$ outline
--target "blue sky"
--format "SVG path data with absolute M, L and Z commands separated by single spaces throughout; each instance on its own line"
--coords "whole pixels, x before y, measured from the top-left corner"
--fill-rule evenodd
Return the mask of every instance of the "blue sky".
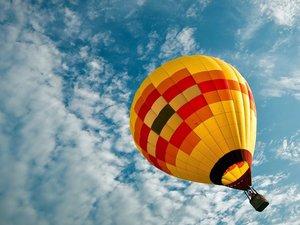
M 255 0 L 251 1 L 175 0 L 157 1 L 143 0 L 53 1 L 0 1 L 0 218 L 0 225 L 21 224 L 73 224 L 116 224 L 131 225 L 138 224 L 300 224 L 300 184 L 299 180 L 300 158 L 300 15 L 300 0 Z M 156 67 L 173 58 L 192 54 L 204 54 L 218 57 L 234 65 L 247 80 L 253 90 L 258 112 L 258 131 L 253 171 L 253 185 L 270 200 L 270 206 L 262 213 L 257 213 L 249 204 L 242 192 L 226 188 L 187 182 L 167 176 L 149 165 L 135 148 L 129 130 L 129 110 L 133 96 L 142 80 Z

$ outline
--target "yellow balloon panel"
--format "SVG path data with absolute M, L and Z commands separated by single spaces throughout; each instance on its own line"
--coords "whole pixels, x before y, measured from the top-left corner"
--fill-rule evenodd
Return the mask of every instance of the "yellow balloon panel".
M 184 179 L 205 183 L 228 184 L 237 180 L 232 178 L 235 174 L 234 170 L 223 177 L 223 173 L 231 166 L 241 162 L 246 162 L 250 169 L 255 145 L 256 129 L 256 115 L 254 99 L 249 86 L 245 80 L 235 68 L 221 60 L 207 56 L 198 55 L 194 56 L 184 56 L 168 62 L 155 70 L 150 75 L 141 85 L 136 94 L 133 101 L 130 114 L 130 128 L 135 142 L 144 157 L 153 165 L 171 175 Z M 240 178 L 247 171 L 239 169 Z
M 240 162 L 236 163 L 229 167 L 223 175 L 222 178 L 222 183 L 225 185 L 231 184 L 231 183 L 235 182 L 241 178 L 249 168 L 249 166 L 247 162 L 245 161 Z

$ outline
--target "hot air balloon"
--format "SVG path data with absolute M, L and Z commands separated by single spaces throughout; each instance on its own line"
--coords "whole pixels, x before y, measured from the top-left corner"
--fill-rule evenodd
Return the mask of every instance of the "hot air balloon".
M 231 65 L 217 58 L 201 55 L 185 56 L 167 62 L 152 72 L 141 84 L 134 97 L 130 113 L 130 128 L 135 144 L 143 156 L 154 166 L 168 174 L 185 180 L 202 183 L 220 185 L 244 191 L 254 208 L 258 211 L 262 211 L 269 203 L 262 195 L 258 194 L 251 184 L 252 159 L 255 147 L 256 133 L 256 111 L 254 99 L 249 85 L 239 72 Z

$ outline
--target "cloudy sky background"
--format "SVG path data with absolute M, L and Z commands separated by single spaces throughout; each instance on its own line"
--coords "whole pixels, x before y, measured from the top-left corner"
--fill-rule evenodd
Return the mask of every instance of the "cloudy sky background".
M 228 1 L 199 0 L 195 1 L 179 0 L 152 1 L 148 0 L 53 1 L 10 1 L 0 0 L 0 203 L 0 225 L 96 224 L 111 225 L 118 224 L 130 225 L 151 224 L 300 224 L 300 119 L 300 0 L 278 0 Z M 258 132 L 253 171 L 253 185 L 270 200 L 270 205 L 263 213 L 257 213 L 250 205 L 242 192 L 221 187 L 191 183 L 167 176 L 147 163 L 135 148 L 129 130 L 129 110 L 133 96 L 142 80 L 156 67 L 170 59 L 189 54 L 204 54 L 218 57 L 234 65 L 248 81 L 254 93 L 258 112 Z

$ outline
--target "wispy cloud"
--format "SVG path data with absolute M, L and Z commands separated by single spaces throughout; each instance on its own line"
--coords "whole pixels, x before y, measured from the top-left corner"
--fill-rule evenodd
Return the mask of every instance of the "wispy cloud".
M 136 10 L 137 11 L 145 5 L 147 4 L 147 0 L 128 0 L 125 5 L 120 5 L 120 1 L 102 1 L 98 2 L 96 1 L 92 1 L 88 2 L 87 6 L 88 12 L 87 10 L 87 15 L 89 19 L 94 20 L 100 18 L 104 20 L 105 22 L 112 21 L 120 21 L 124 22 L 125 21 L 129 18 L 135 15 Z
M 139 59 L 147 59 L 148 56 L 149 58 L 149 54 L 153 52 L 158 43 L 159 37 L 158 33 L 155 31 L 148 33 L 148 38 L 149 40 L 147 44 L 143 45 L 144 44 L 139 44 L 137 47 L 137 54 L 139 57 Z
M 199 0 L 195 2 L 196 3 L 191 4 L 191 6 L 187 9 L 186 14 L 187 17 L 195 17 L 193 18 L 201 16 L 201 12 L 203 12 L 207 6 L 211 3 L 211 0 Z
M 299 163 L 300 161 L 300 131 L 297 131 L 295 134 L 288 138 L 287 137 L 282 140 L 281 143 L 281 144 L 276 150 L 277 157 L 286 160 L 288 160 L 295 163 Z
M 113 37 L 112 38 L 112 33 L 109 31 L 102 32 L 104 31 L 98 33 L 93 35 L 91 39 L 90 37 L 91 41 L 90 39 L 92 45 L 96 45 L 100 46 L 102 45 L 106 47 L 107 47 L 114 43 L 115 41 Z
M 244 22 L 241 28 L 237 29 L 236 34 L 237 40 L 238 40 L 237 44 L 240 48 L 244 48 L 248 41 L 255 37 L 255 36 L 258 31 L 263 25 L 265 22 L 258 7 L 254 3 L 254 5 L 251 4 L 243 7 L 247 7 L 247 9 L 238 8 L 240 15 L 244 21 Z M 245 10 L 247 10 L 247 14 L 245 14 Z
M 282 35 L 277 35 L 278 39 L 276 44 L 282 44 L 282 40 L 286 40 L 289 33 L 288 31 L 292 29 L 298 30 L 299 18 L 300 7 L 299 6 L 299 0 L 291 0 L 293 1 L 286 0 L 282 1 L 278 0 L 257 0 L 249 2 L 242 7 L 238 7 L 237 10 L 240 11 L 240 16 L 244 22 L 241 28 L 236 30 L 236 36 L 238 41 L 237 44 L 240 49 L 243 49 L 248 43 L 256 38 L 267 38 L 268 42 L 274 39 L 274 37 L 269 38 L 266 36 L 262 37 L 261 35 L 269 22 L 273 22 L 276 26 L 272 29 L 283 29 L 287 35 L 282 39 Z M 244 13 L 246 9 L 247 13 Z M 270 51 L 274 51 L 274 49 Z
M 258 141 L 256 144 L 255 150 L 255 154 L 254 158 L 253 163 L 254 166 L 258 166 L 262 164 L 267 161 L 265 153 L 266 143 L 262 142 L 263 141 Z
M 262 95 L 269 97 L 274 97 L 291 96 L 297 99 L 299 99 L 300 91 L 300 76 L 299 72 L 298 72 L 293 75 L 288 76 L 284 76 L 277 78 L 269 78 L 265 84 L 264 88 L 261 92 Z
M 268 18 L 273 21 L 277 24 L 282 26 L 286 26 L 290 27 L 294 25 L 299 17 L 300 7 L 299 5 L 300 1 L 298 0 L 264 0 L 260 1 L 256 1 L 259 5 L 261 13 L 267 16 L 267 18 Z
M 68 35 L 78 35 L 78 34 L 80 30 L 81 21 L 79 16 L 73 11 L 68 8 L 65 8 L 64 11 L 65 16 L 64 20 L 66 28 L 65 29 L 65 34 Z
M 197 28 L 185 27 L 180 31 L 176 28 L 170 28 L 166 36 L 164 44 L 161 47 L 161 51 L 159 55 L 160 58 L 169 58 L 170 56 L 174 57 L 174 55 L 186 55 L 191 54 L 197 52 L 198 48 L 198 46 L 193 36 Z
M 237 30 L 236 34 L 238 50 L 238 60 L 242 60 L 242 66 L 248 67 L 249 75 L 254 76 L 261 81 L 260 95 L 266 97 L 292 97 L 299 100 L 299 68 L 295 59 L 298 58 L 299 53 L 298 48 L 298 35 L 294 35 L 299 31 L 299 1 L 256 0 L 251 2 L 248 6 L 248 14 L 241 13 L 242 19 L 244 19 L 243 27 Z M 263 31 L 267 28 L 267 27 L 277 35 L 271 36 Z M 272 26 L 269 26 L 270 22 L 273 22 Z

